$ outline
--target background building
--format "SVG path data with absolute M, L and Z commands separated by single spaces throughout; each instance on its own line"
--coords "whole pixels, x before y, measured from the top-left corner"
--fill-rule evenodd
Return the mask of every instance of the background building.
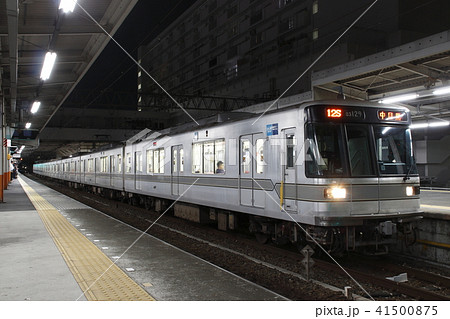
M 139 59 L 144 67 L 169 93 L 185 95 L 241 97 L 268 100 L 277 98 L 373 1 L 349 0 L 340 1 L 326 0 L 266 0 L 262 1 L 246 0 L 241 1 L 209 0 L 198 1 L 155 39 L 139 49 Z M 450 28 L 450 24 L 442 9 L 450 6 L 447 1 L 428 1 L 426 5 L 421 1 L 394 0 L 390 1 L 380 1 L 320 60 L 315 69 L 329 67 L 377 52 Z M 138 71 L 138 104 L 143 107 L 154 106 L 154 95 L 161 93 L 161 89 L 146 75 Z M 290 89 L 287 96 L 311 90 L 309 72 Z

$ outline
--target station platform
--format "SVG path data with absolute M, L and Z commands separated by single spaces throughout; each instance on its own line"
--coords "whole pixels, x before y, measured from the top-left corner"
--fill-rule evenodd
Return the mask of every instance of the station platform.
M 421 208 L 425 213 L 427 217 L 434 218 L 440 218 L 450 220 L 450 190 L 440 189 L 421 189 L 420 199 L 421 201 Z
M 450 256 L 449 252 L 450 248 L 450 190 L 442 189 L 433 189 L 421 188 L 420 200 L 421 202 L 421 210 L 424 212 L 423 219 L 418 222 L 417 227 L 418 232 L 415 244 L 401 252 L 415 257 L 419 257 L 429 262 L 433 262 L 439 265 L 445 265 L 450 266 Z
M 286 300 L 283 297 L 157 239 L 66 196 L 20 175 L 17 180 L 13 181 L 5 192 L 5 203 L 0 203 L 0 257 L 0 301 L 23 300 L 157 300 L 167 301 L 228 300 Z

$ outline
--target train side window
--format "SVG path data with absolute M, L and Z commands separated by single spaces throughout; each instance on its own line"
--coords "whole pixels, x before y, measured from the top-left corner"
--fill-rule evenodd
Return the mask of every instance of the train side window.
M 203 173 L 208 174 L 212 174 L 215 172 L 214 157 L 214 142 L 206 142 L 208 143 L 204 143 L 203 150 Z
M 121 173 L 122 171 L 122 155 L 118 154 L 117 157 L 117 161 L 118 173 Z
M 182 148 L 179 150 L 180 164 L 180 173 L 183 173 L 184 171 L 184 151 Z
M 146 151 L 147 167 L 147 173 L 149 173 L 149 174 L 154 172 L 153 169 L 153 150 L 148 150 Z
M 256 173 L 259 174 L 264 174 L 264 168 L 265 164 L 264 159 L 264 144 L 265 140 L 263 139 L 257 139 L 256 142 Z
M 178 153 L 176 149 L 174 151 L 173 149 L 172 166 L 172 172 L 175 173 L 177 172 L 177 157 Z
M 192 173 L 197 174 L 225 174 L 225 139 L 217 139 L 217 140 L 195 143 L 192 146 Z
M 224 174 L 225 172 L 225 139 L 215 140 L 214 160 L 215 165 L 214 169 L 216 174 Z
M 154 173 L 159 173 L 159 150 L 155 150 L 153 153 L 154 157 L 153 163 L 154 165 Z
M 132 162 L 131 153 L 127 153 L 126 156 L 126 173 L 131 173 L 132 169 Z
M 88 171 L 89 173 L 93 173 L 94 171 L 94 160 L 92 159 L 88 159 Z
M 204 172 L 202 170 L 203 167 L 202 162 L 203 144 L 201 143 L 196 143 L 192 145 L 192 173 L 196 173 L 196 174 Z
M 154 173 L 164 173 L 164 157 L 165 153 L 164 152 L 164 148 L 162 148 L 153 151 L 153 157 Z
M 159 169 L 159 173 L 164 173 L 164 167 L 165 155 L 165 151 L 164 149 L 160 149 L 160 159 L 159 161 L 160 165 Z
M 286 137 L 286 160 L 287 158 L 286 167 L 289 168 L 293 168 L 295 163 L 295 155 L 296 157 L 295 150 L 296 140 L 294 134 L 287 134 Z
M 138 151 L 140 152 L 135 152 L 135 172 L 137 173 L 141 173 L 143 172 L 142 165 L 142 152 Z
M 116 169 L 116 165 L 115 158 L 112 154 L 110 157 L 110 159 L 111 173 L 115 173 Z
M 105 156 L 106 157 L 101 157 L 100 160 L 100 172 L 104 173 L 108 173 L 108 161 L 107 163 L 108 158 Z
M 251 174 L 251 149 L 251 145 L 250 140 L 246 139 L 242 139 L 241 142 L 242 160 L 241 165 L 243 174 Z

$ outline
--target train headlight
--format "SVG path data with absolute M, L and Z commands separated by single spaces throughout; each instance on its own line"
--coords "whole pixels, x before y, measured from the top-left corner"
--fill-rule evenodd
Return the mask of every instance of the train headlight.
M 407 186 L 406 189 L 406 194 L 407 196 L 411 196 L 415 195 L 415 191 L 414 187 L 410 186 Z
M 341 187 L 337 186 L 333 186 L 335 187 L 326 188 L 324 194 L 325 198 L 330 199 L 345 199 L 346 197 L 346 188 Z

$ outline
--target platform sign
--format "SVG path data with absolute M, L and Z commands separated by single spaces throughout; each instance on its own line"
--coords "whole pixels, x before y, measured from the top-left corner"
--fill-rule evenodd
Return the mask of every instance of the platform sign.
M 278 135 L 278 123 L 273 123 L 275 124 L 270 124 L 266 125 L 266 136 L 269 136 Z

